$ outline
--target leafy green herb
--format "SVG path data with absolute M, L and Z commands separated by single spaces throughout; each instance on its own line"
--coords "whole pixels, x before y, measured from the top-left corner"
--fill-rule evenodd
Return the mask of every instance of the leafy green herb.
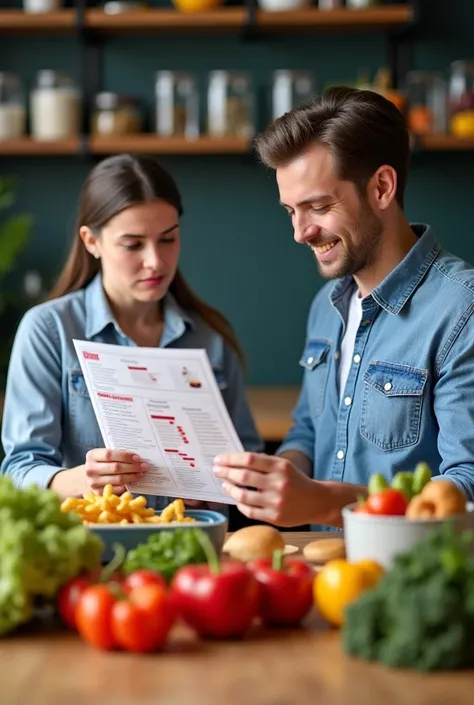
M 150 536 L 146 542 L 129 551 L 123 567 L 124 572 L 129 573 L 139 569 L 150 569 L 160 572 L 169 582 L 180 567 L 192 563 L 206 563 L 206 556 L 199 539 L 197 529 L 185 528 L 178 528 L 174 530 L 160 530 Z

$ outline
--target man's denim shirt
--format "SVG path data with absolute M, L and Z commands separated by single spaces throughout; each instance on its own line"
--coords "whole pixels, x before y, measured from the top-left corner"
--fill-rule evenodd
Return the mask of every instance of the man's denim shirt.
M 37 306 L 28 311 L 19 326 L 12 353 L 7 384 L 2 433 L 5 457 L 1 467 L 1 472 L 10 475 L 20 488 L 33 483 L 46 487 L 59 469 L 72 467 L 82 464 L 89 449 L 104 445 L 72 341 L 76 339 L 123 345 L 136 345 L 120 329 L 113 316 L 102 288 L 101 278 L 98 274 L 86 288 L 58 299 Z M 169 293 L 164 306 L 164 326 L 161 347 L 206 349 L 225 402 L 242 443 L 246 449 L 258 451 L 263 448 L 247 404 L 240 365 L 236 355 L 217 333 L 196 316 L 183 311 Z M 158 508 L 166 502 L 167 498 L 149 498 L 150 503 Z
M 442 250 L 428 225 L 413 225 L 418 241 L 401 263 L 363 301 L 363 314 L 357 333 L 349 375 L 340 401 L 338 381 L 338 364 L 350 298 L 355 286 L 351 276 L 325 285 L 314 299 L 308 320 L 306 341 L 300 362 L 304 370 L 304 382 L 293 417 L 294 424 L 278 453 L 288 450 L 299 450 L 313 461 L 315 479 L 367 485 L 370 474 L 379 472 L 390 478 L 398 470 L 412 470 L 418 461 L 426 461 L 435 473 L 455 481 L 474 501 L 474 269 L 462 260 Z

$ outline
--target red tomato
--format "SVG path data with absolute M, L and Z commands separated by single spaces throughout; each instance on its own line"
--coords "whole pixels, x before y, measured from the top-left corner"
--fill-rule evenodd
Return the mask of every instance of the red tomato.
M 389 488 L 373 494 L 369 495 L 366 502 L 370 514 L 379 515 L 405 515 L 406 510 L 408 505 L 408 501 L 404 493 L 394 489 Z
M 175 619 L 175 612 L 172 605 L 170 596 L 162 586 L 150 583 L 136 588 L 132 591 L 128 600 L 119 601 L 112 607 L 111 621 L 113 633 L 119 645 L 126 650 L 136 652 L 149 652 L 162 648 L 165 643 Z
M 91 583 L 90 576 L 84 575 L 71 580 L 62 587 L 58 596 L 58 610 L 61 618 L 66 625 L 72 629 L 76 628 L 75 612 L 77 604 L 82 593 Z
M 372 513 L 369 508 L 367 504 L 368 503 L 363 503 L 359 505 L 353 510 L 355 513 L 359 513 L 370 514 Z
M 111 616 L 112 608 L 116 602 L 116 598 L 109 585 L 104 583 L 90 586 L 83 591 L 76 606 L 75 616 L 77 629 L 82 638 L 91 645 L 98 648 L 110 650 L 118 646 L 117 642 L 112 630 Z
M 122 592 L 120 583 L 104 583 L 87 587 L 80 596 L 75 613 L 77 629 L 84 641 L 97 648 L 108 650 L 119 648 L 137 652 L 146 652 L 161 648 L 164 644 L 175 619 L 175 612 L 169 591 L 160 584 L 151 582 L 130 589 L 128 593 Z
M 139 587 L 150 584 L 159 586 L 166 590 L 167 586 L 166 582 L 163 576 L 157 572 L 152 570 L 142 569 L 140 570 L 136 570 L 125 577 L 121 583 L 121 589 L 127 594 Z

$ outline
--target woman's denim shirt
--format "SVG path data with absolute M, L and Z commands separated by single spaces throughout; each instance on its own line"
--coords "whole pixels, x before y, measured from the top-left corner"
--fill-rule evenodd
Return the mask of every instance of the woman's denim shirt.
M 132 346 L 136 344 L 122 332 L 113 316 L 102 287 L 101 275 L 97 275 L 86 288 L 32 308 L 25 314 L 18 328 L 10 361 L 3 418 L 2 439 L 5 455 L 1 468 L 2 473 L 10 475 L 17 486 L 22 487 L 35 483 L 45 488 L 59 470 L 84 464 L 87 450 L 104 445 L 73 344 L 73 339 Z M 227 408 L 245 450 L 260 451 L 262 445 L 247 403 L 242 372 L 237 356 L 221 336 L 195 315 L 183 311 L 169 293 L 164 300 L 164 328 L 160 346 L 169 348 L 206 349 Z

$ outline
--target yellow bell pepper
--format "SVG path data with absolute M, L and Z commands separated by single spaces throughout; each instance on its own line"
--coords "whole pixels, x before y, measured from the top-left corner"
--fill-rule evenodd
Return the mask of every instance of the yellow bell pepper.
M 341 559 L 329 561 L 317 575 L 314 584 L 314 597 L 315 605 L 326 620 L 335 626 L 341 626 L 344 622 L 344 612 L 347 605 L 358 599 L 362 592 L 375 586 L 384 573 L 383 568 L 373 560 L 365 560 L 352 563 Z

